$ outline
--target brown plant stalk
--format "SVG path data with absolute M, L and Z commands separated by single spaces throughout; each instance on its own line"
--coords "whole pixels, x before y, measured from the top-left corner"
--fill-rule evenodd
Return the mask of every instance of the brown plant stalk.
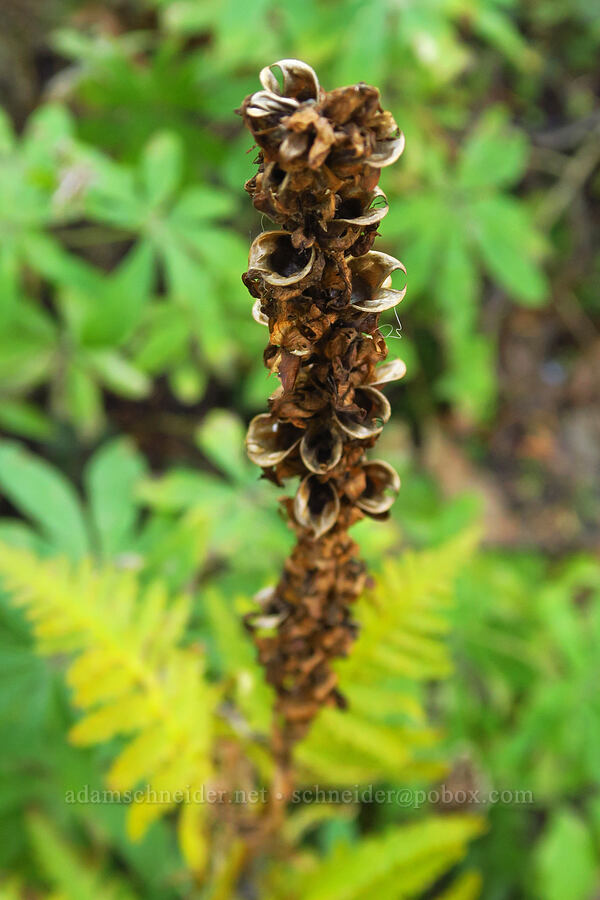
M 305 733 L 321 706 L 345 706 L 331 662 L 349 652 L 357 630 L 350 609 L 365 585 L 367 571 L 347 530 L 365 515 L 385 519 L 400 486 L 397 474 L 387 463 L 367 460 L 366 451 L 373 446 L 390 414 L 390 405 L 378 387 L 405 374 L 401 360 L 381 364 L 388 352 L 378 325 L 380 314 L 402 301 L 405 291 L 391 288 L 391 273 L 405 268 L 392 256 L 371 250 L 379 224 L 387 211 L 386 197 L 377 186 L 381 168 L 397 160 L 405 143 L 391 114 L 381 109 L 377 88 L 362 84 L 324 92 L 312 68 L 297 60 L 287 59 L 266 68 L 259 74 L 263 89 L 246 98 L 240 111 L 259 149 L 257 174 L 244 185 L 257 209 L 282 228 L 263 232 L 252 244 L 243 280 L 254 299 L 253 318 L 268 327 L 269 338 L 263 363 L 282 382 L 269 399 L 269 411 L 252 419 L 247 434 L 248 455 L 277 486 L 296 475 L 301 479 L 295 496 L 282 501 L 298 540 L 276 586 L 259 594 L 260 611 L 247 617 L 266 676 L 276 691 L 274 749 L 285 795 L 292 747 Z

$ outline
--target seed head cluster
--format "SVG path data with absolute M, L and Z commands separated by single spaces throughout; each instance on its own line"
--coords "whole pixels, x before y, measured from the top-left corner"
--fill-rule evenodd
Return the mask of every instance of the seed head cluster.
M 405 141 L 390 113 L 381 109 L 378 89 L 361 84 L 324 92 L 313 69 L 299 60 L 286 59 L 264 69 L 259 76 L 263 88 L 245 99 L 240 112 L 259 149 L 257 172 L 245 185 L 255 207 L 279 227 L 260 234 L 251 246 L 244 282 L 254 299 L 254 320 L 268 328 L 269 338 L 264 354 L 264 365 L 279 377 L 280 385 L 269 399 L 269 411 L 252 419 L 247 434 L 248 455 L 277 486 L 292 478 L 300 478 L 295 496 L 282 501 L 298 539 L 277 585 L 257 596 L 260 611 L 247 617 L 267 678 L 277 692 L 278 754 L 285 758 L 322 705 L 344 706 L 332 660 L 348 653 L 356 632 L 350 609 L 366 583 L 366 571 L 347 529 L 363 517 L 385 518 L 400 487 L 398 475 L 387 463 L 366 458 L 390 415 L 390 404 L 379 388 L 405 374 L 401 360 L 386 362 L 387 348 L 378 326 L 380 314 L 400 303 L 406 291 L 392 288 L 391 273 L 405 268 L 397 259 L 372 249 L 378 227 L 388 209 L 385 195 L 377 186 L 381 168 L 393 163 L 401 155 Z

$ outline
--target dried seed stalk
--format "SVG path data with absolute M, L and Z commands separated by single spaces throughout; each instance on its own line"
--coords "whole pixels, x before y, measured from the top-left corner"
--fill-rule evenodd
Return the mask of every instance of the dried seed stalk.
M 240 112 L 260 149 L 257 174 L 245 184 L 256 208 L 284 229 L 264 232 L 253 242 L 243 280 L 254 299 L 253 318 L 269 328 L 269 341 L 264 354 L 265 367 L 279 375 L 281 385 L 269 399 L 269 412 L 253 418 L 247 435 L 248 454 L 278 486 L 290 477 L 301 477 L 295 498 L 282 500 L 298 541 L 286 563 L 278 585 L 257 597 L 262 610 L 248 619 L 267 678 L 277 691 L 276 755 L 283 766 L 287 765 L 292 744 L 303 736 L 321 705 L 344 705 L 331 664 L 335 658 L 347 654 L 356 632 L 350 609 L 365 584 L 366 571 L 347 529 L 365 515 L 384 519 L 400 487 L 397 474 L 388 464 L 365 459 L 390 415 L 390 405 L 378 387 L 405 374 L 400 360 L 380 365 L 388 351 L 378 327 L 379 315 L 402 300 L 405 291 L 391 288 L 391 272 L 405 269 L 395 258 L 372 250 L 377 228 L 387 209 L 386 197 L 377 186 L 381 168 L 397 160 L 405 143 L 391 114 L 381 109 L 378 90 L 364 84 L 323 92 L 312 68 L 297 60 L 283 60 L 260 72 L 263 89 L 246 98 Z M 280 69 L 281 85 L 272 70 Z

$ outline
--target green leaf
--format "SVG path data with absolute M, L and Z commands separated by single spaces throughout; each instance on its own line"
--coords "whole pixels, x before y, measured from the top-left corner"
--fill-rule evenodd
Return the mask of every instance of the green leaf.
M 58 103 L 48 103 L 37 108 L 28 119 L 24 135 L 26 143 L 33 145 L 41 143 L 51 144 L 72 135 L 74 131 L 73 117 L 67 107 Z
M 7 154 L 14 149 L 15 141 L 14 131 L 11 118 L 6 110 L 0 107 L 0 154 Z
M 54 422 L 37 407 L 25 401 L 4 399 L 0 405 L 0 425 L 10 432 L 18 435 L 36 440 L 45 441 L 51 440 L 55 432 Z
M 147 376 L 122 356 L 112 351 L 91 351 L 87 356 L 90 366 L 107 388 L 122 396 L 133 399 L 141 399 L 148 396 L 152 388 L 152 382 Z
M 535 850 L 535 857 L 537 864 L 537 886 L 536 895 L 542 900 L 563 900 L 567 897 L 571 900 L 589 900 L 596 884 L 597 863 L 592 838 L 584 822 L 574 813 L 564 808 L 555 813 Z
M 133 171 L 95 153 L 88 162 L 92 170 L 90 182 L 85 194 L 85 206 L 90 217 L 117 227 L 136 231 L 141 228 L 145 217 L 145 204 L 138 191 Z
M 15 249 L 7 240 L 0 248 L 0 321 L 4 327 L 10 322 L 19 297 L 19 262 Z
M 54 825 L 40 814 L 32 812 L 27 821 L 30 838 L 38 868 L 41 874 L 55 889 L 52 896 L 69 897 L 79 900 L 136 900 L 127 883 L 103 878 L 96 867 L 79 859 L 73 848 L 72 841 L 68 841 L 59 833 Z
M 154 279 L 154 264 L 152 247 L 147 241 L 143 240 L 138 242 L 114 271 L 104 279 L 100 290 L 87 298 L 88 311 L 82 327 L 82 341 L 89 346 L 118 346 L 128 339 L 138 326 L 145 307 L 149 299 Z
M 71 485 L 61 473 L 46 462 L 33 456 L 16 443 L 2 442 L 0 446 L 0 487 L 8 498 L 17 508 L 36 522 L 53 543 L 57 549 L 76 559 L 84 555 L 88 549 L 87 530 L 79 501 Z
M 508 130 L 505 125 L 505 117 L 502 110 L 496 108 L 488 111 L 463 146 L 457 172 L 459 185 L 465 188 L 473 189 L 494 186 L 506 186 L 515 183 L 525 172 L 529 150 L 529 143 L 524 133 L 514 129 Z
M 188 405 L 193 405 L 199 402 L 202 398 L 206 390 L 208 380 L 206 372 L 199 368 L 197 364 L 189 363 L 183 363 L 169 373 L 169 384 L 174 395 L 181 404 Z
M 171 221 L 184 228 L 191 223 L 197 223 L 206 222 L 229 215 L 235 207 L 235 201 L 233 197 L 221 190 L 202 185 L 195 185 L 184 192 L 174 207 L 170 217 Z
M 20 614 L 2 601 L 0 605 L 0 740 L 2 744 L 4 766 L 9 757 L 15 756 L 22 761 L 24 748 L 30 751 L 34 742 L 42 741 L 42 728 L 47 722 L 52 705 L 53 680 L 44 661 L 34 652 L 29 631 Z M 0 794 L 5 801 L 6 787 L 3 783 Z M 0 528 L 2 542 L 6 538 Z M 13 546 L 19 546 L 19 537 Z
M 441 377 L 436 387 L 440 395 L 456 404 L 472 420 L 478 422 L 487 419 L 493 411 L 497 390 L 494 368 L 494 346 L 487 336 L 479 334 L 471 334 L 457 340 L 451 349 L 449 368 Z
M 531 70 L 540 64 L 539 55 L 520 33 L 508 15 L 488 4 L 480 4 L 472 7 L 475 31 L 493 46 L 497 48 L 506 58 L 522 68 Z
M 106 444 L 96 452 L 88 464 L 84 475 L 92 518 L 99 540 L 102 556 L 107 561 L 117 554 L 131 549 L 134 528 L 137 518 L 137 505 L 134 499 L 135 487 L 146 471 L 143 457 L 138 453 L 128 438 L 119 438 Z
M 41 274 L 47 279 L 52 282 L 75 289 L 90 296 L 97 296 L 102 284 L 100 272 L 77 256 L 68 252 L 54 239 L 46 235 L 29 233 L 24 239 L 22 244 L 27 261 L 33 270 Z
M 170 239 L 163 243 L 162 249 L 169 286 L 169 291 L 175 302 L 187 310 L 192 321 L 192 329 L 208 361 L 216 365 L 227 355 L 226 350 L 228 344 L 227 323 L 215 283 L 203 261 L 197 259 L 183 249 L 174 240 Z
M 472 234 L 485 264 L 496 281 L 514 297 L 528 306 L 540 306 L 548 295 L 548 283 L 535 258 L 539 242 L 527 209 L 521 202 L 509 197 L 496 196 L 475 201 L 471 205 L 470 210 L 472 217 Z
M 449 228 L 446 242 L 442 249 L 436 287 L 436 300 L 442 312 L 443 328 L 452 343 L 472 334 L 477 324 L 478 305 L 480 281 L 476 266 L 473 261 L 470 249 L 460 227 Z
M 244 444 L 245 430 L 239 418 L 227 410 L 212 409 L 205 417 L 196 434 L 198 445 L 214 464 L 236 481 L 247 481 L 248 465 L 244 450 Z
M 86 439 L 93 438 L 98 434 L 104 420 L 101 390 L 96 381 L 78 360 L 72 360 L 67 367 L 65 377 L 65 404 L 64 415 L 74 423 L 79 433 Z
M 482 821 L 474 817 L 454 815 L 427 818 L 415 824 L 390 828 L 383 833 L 364 839 L 358 844 L 340 845 L 302 879 L 302 900 L 364 900 L 368 897 L 393 897 L 398 900 L 419 895 L 466 853 L 467 842 L 482 833 Z
M 163 132 L 153 137 L 146 146 L 142 156 L 141 167 L 142 177 L 147 199 L 151 208 L 156 208 L 170 198 L 176 191 L 182 178 L 183 156 L 183 149 L 181 139 L 177 134 L 170 132 Z
M 231 500 L 231 486 L 222 480 L 208 474 L 184 469 L 172 469 L 163 478 L 143 481 L 137 491 L 138 498 L 152 507 L 163 512 L 178 512 L 195 507 L 204 507 L 212 511 L 215 507 L 218 510 Z
M 146 327 L 138 338 L 139 346 L 134 358 L 135 365 L 142 370 L 150 374 L 156 374 L 173 364 L 180 362 L 188 356 L 188 345 L 190 338 L 186 315 L 184 311 L 175 307 L 170 303 L 155 304 L 148 312 Z

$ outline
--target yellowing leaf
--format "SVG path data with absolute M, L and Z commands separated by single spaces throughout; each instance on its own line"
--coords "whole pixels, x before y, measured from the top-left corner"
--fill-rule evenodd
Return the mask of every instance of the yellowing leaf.
M 321 712 L 306 739 L 298 745 L 296 756 L 306 775 L 335 783 L 350 783 L 414 778 L 418 774 L 439 777 L 446 767 L 423 754 L 423 750 L 433 745 L 437 737 L 436 732 L 422 725 L 425 719 L 418 682 L 449 676 L 451 668 L 448 652 L 443 639 L 449 627 L 445 612 L 451 602 L 453 580 L 469 557 L 476 542 L 476 534 L 469 532 L 436 549 L 419 553 L 406 552 L 400 559 L 387 562 L 373 592 L 357 603 L 356 616 L 361 626 L 359 637 L 349 657 L 337 663 L 341 689 L 348 701 L 349 710 L 326 709 Z
M 77 568 L 60 559 L 40 560 L 28 551 L 0 545 L 0 576 L 32 623 L 40 652 L 75 654 L 66 677 L 77 705 L 85 712 L 69 733 L 73 742 L 82 745 L 96 744 L 122 734 L 131 736 L 112 765 L 107 779 L 113 790 L 129 791 L 144 781 L 147 787 L 135 789 L 127 820 L 130 837 L 140 839 L 152 822 L 182 802 L 182 849 L 197 872 L 204 858 L 202 828 L 206 809 L 186 798 L 190 784 L 199 788 L 212 777 L 212 750 L 217 692 L 204 678 L 204 658 L 196 647 L 178 647 L 189 613 L 189 597 L 171 600 L 164 585 L 158 582 L 142 589 L 135 575 L 108 567 L 96 569 L 85 559 Z

